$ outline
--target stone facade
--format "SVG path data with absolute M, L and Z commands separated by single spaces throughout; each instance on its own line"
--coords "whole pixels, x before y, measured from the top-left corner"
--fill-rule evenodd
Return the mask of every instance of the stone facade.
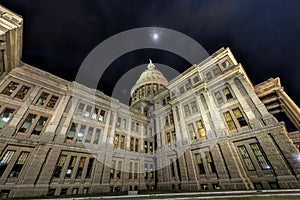
M 186 191 L 271 189 L 280 188 L 285 189 L 300 188 L 300 175 L 299 152 L 291 140 L 283 123 L 277 120 L 258 97 L 241 64 L 237 62 L 230 50 L 222 48 L 215 53 L 210 58 L 192 66 L 185 72 L 168 83 L 160 72 L 154 72 L 155 67 L 152 62 L 138 81 L 138 87 L 132 87 L 132 106 L 127 106 L 97 90 L 88 88 L 75 82 L 70 82 L 16 60 L 18 67 L 7 69 L 2 73 L 0 82 L 0 197 L 11 197 L 56 196 L 68 194 L 89 194 L 115 191 L 115 187 L 120 187 L 121 191 L 140 190 L 179 190 Z

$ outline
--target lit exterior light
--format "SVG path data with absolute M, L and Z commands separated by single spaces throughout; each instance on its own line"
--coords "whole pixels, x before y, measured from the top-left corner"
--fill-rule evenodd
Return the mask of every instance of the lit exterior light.
M 157 40 L 159 36 L 157 35 L 159 34 L 155 33 L 153 35 L 153 39 Z

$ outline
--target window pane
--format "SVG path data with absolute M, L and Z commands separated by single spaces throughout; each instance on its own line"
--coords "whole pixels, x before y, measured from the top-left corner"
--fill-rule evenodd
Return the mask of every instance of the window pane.
M 94 140 L 93 144 L 94 142 L 94 144 L 98 144 L 101 131 L 101 129 L 96 129 Z
M 221 72 L 219 68 L 217 67 L 218 68 L 214 68 L 213 71 L 214 76 L 218 76 Z
M 2 176 L 6 169 L 12 158 L 15 153 L 16 152 L 12 150 L 8 150 L 3 157 L 0 162 L 0 176 Z
M 104 121 L 105 113 L 105 111 L 103 110 L 101 110 L 98 120 L 100 121 Z
M 271 167 L 268 163 L 266 159 L 262 153 L 262 152 L 258 143 L 252 143 L 254 144 L 250 144 L 251 149 L 252 147 L 253 152 L 257 159 L 261 168 L 264 169 L 271 169 Z
M 195 101 L 191 103 L 192 112 L 194 113 L 198 112 L 198 107 L 196 102 Z
M 76 179 L 80 179 L 82 176 L 83 169 L 85 164 L 86 158 L 85 157 L 81 157 L 79 163 L 76 175 Z
M 242 146 L 238 146 L 238 148 L 243 160 L 244 160 L 244 162 L 248 170 L 255 170 L 254 166 L 249 155 L 245 146 L 244 145 Z
M 187 116 L 191 115 L 190 109 L 188 105 L 185 105 L 184 108 L 185 116 Z
M 232 130 L 236 129 L 236 127 L 231 116 L 229 112 L 225 112 L 227 113 L 224 113 L 225 120 L 230 130 Z
M 198 120 L 200 121 L 197 121 L 198 134 L 200 138 L 206 137 L 206 132 L 203 126 L 203 125 L 202 121 Z
M 21 153 L 17 161 L 11 171 L 9 176 L 12 177 L 18 177 L 22 169 L 22 168 L 26 161 L 29 155 L 29 152 L 21 152 Z
M 0 116 L 0 128 L 3 128 L 6 123 L 10 120 L 14 111 L 14 109 L 9 108 L 5 108 L 1 115 Z
M 82 115 L 85 105 L 86 104 L 80 103 L 79 104 L 79 105 L 76 111 L 77 116 L 78 115 Z
M 92 119 L 97 119 L 98 114 L 99 110 L 99 109 L 95 107 L 92 115 Z
M 25 120 L 23 124 L 18 131 L 18 132 L 22 132 L 24 133 L 29 129 L 30 129 L 31 126 L 37 115 L 33 114 L 29 114 Z
M 92 106 L 88 105 L 85 111 L 84 116 L 85 117 L 89 117 L 91 113 L 92 109 Z
M 193 140 L 196 139 L 196 136 L 193 124 L 188 124 L 188 129 L 191 136 L 192 141 Z
M 20 84 L 15 82 L 10 82 L 8 85 L 1 93 L 5 95 L 10 96 L 18 86 Z
M 227 100 L 228 101 L 232 99 L 233 99 L 233 97 L 228 87 L 226 87 L 223 91 Z
M 72 174 L 74 166 L 75 166 L 76 161 L 77 157 L 75 156 L 71 156 L 71 158 L 68 165 L 67 171 L 65 177 L 66 178 L 70 178 Z
M 59 158 L 54 171 L 53 176 L 55 178 L 59 178 L 63 167 L 66 160 L 66 157 L 68 156 L 63 155 L 62 154 Z
M 44 105 L 49 95 L 48 93 L 42 92 L 42 93 L 36 103 L 36 104 L 40 105 Z
M 248 125 L 246 121 L 239 108 L 235 108 L 237 109 L 233 109 L 233 112 L 241 127 L 245 126 L 249 126 Z
M 67 136 L 68 141 L 69 140 L 72 140 L 74 137 L 76 132 L 77 124 L 73 122 L 72 122 L 69 132 Z
M 55 96 L 52 96 L 47 105 L 48 108 L 54 108 L 56 104 L 59 97 Z
M 92 171 L 95 158 L 94 160 L 94 158 L 90 158 L 89 161 L 87 169 L 86 176 L 87 180 L 89 178 L 91 178 Z
M 22 99 L 20 100 L 24 99 L 24 98 L 29 90 L 30 88 L 31 87 L 23 86 L 22 87 L 15 96 L 15 98 Z
M 46 117 L 41 116 L 38 121 L 33 131 L 32 130 L 32 134 L 40 135 L 38 134 L 40 134 L 42 130 L 45 125 L 48 118 Z
M 86 128 L 86 126 L 85 125 L 81 125 L 80 130 L 77 134 L 76 142 L 77 141 L 82 141 Z
M 215 92 L 215 97 L 217 101 L 218 104 L 220 104 L 224 103 L 223 99 L 220 92 L 218 91 L 219 92 Z
M 89 127 L 87 135 L 85 141 L 86 143 L 90 143 L 92 136 L 94 128 L 93 127 Z

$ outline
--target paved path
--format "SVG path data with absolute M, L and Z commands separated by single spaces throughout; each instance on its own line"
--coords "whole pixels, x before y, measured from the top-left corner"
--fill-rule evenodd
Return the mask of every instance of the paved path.
M 94 200 L 102 199 L 107 200 L 111 199 L 130 200 L 162 200 L 160 199 L 172 200 L 176 199 L 179 200 L 202 199 L 228 198 L 231 197 L 240 197 L 263 196 L 300 196 L 300 189 L 296 189 L 294 190 L 266 190 L 258 191 L 254 190 L 248 191 L 233 191 L 211 192 L 200 192 L 178 193 L 158 194 L 136 195 L 111 196 L 104 196 L 86 197 L 82 197 L 74 198 L 76 197 L 68 198 L 56 198 L 55 200 Z M 50 199 L 46 199 L 44 200 L 48 200 Z

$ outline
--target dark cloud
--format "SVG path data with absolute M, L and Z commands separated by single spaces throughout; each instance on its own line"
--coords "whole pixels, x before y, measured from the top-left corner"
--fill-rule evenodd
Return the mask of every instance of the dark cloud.
M 299 106 L 300 100 L 299 80 L 300 70 L 297 60 L 300 56 L 300 2 L 293 0 L 267 0 L 263 1 L 257 0 L 228 0 L 224 1 L 216 0 L 205 1 L 195 0 L 152 0 L 148 1 L 132 0 L 125 1 L 121 0 L 62 0 L 43 1 L 17 0 L 0 0 L 1 4 L 24 17 L 24 38 L 23 61 L 67 79 L 71 81 L 75 79 L 77 70 L 88 53 L 99 43 L 113 35 L 126 30 L 139 27 L 156 26 L 177 30 L 193 38 L 201 44 L 208 52 L 213 53 L 221 47 L 230 47 L 238 61 L 242 63 L 253 83 L 256 84 L 272 77 L 280 76 L 285 89 Z M 121 57 L 111 64 L 107 74 L 125 72 L 140 64 L 146 63 L 150 56 L 156 62 L 176 67 L 179 71 L 183 71 L 190 66 L 187 62 L 170 53 L 157 50 L 141 50 L 136 52 L 131 52 Z M 114 80 L 110 76 L 101 80 L 101 90 L 110 95 L 118 76 Z

